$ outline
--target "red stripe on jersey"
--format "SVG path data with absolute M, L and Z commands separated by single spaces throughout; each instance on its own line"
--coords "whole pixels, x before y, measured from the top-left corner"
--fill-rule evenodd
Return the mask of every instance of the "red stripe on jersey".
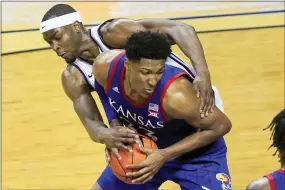
M 276 190 L 276 187 L 274 179 L 272 175 L 270 174 L 265 176 L 269 181 L 271 189 L 272 190 Z
M 181 72 L 183 73 L 179 73 L 173 76 L 169 79 L 164 87 L 160 97 L 160 106 L 162 115 L 164 120 L 167 121 L 166 113 L 165 112 L 163 108 L 163 100 L 165 95 L 168 88 L 172 83 L 174 81 L 178 78 L 183 75 L 189 75 L 185 72 Z
M 109 90 L 114 76 L 118 63 L 120 59 L 125 53 L 125 51 L 121 52 L 115 59 L 112 67 L 111 69 L 110 67 L 111 71 L 107 78 L 107 85 L 105 89 L 106 94 Z

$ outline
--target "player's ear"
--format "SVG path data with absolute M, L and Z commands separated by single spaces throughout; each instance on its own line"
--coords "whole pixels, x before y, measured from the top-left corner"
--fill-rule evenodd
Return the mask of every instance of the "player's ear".
M 77 22 L 75 22 L 72 24 L 75 29 L 75 30 L 78 34 L 81 30 L 81 27 L 79 23 Z
M 129 70 L 130 68 L 130 62 L 128 58 L 126 58 L 125 63 L 126 70 Z

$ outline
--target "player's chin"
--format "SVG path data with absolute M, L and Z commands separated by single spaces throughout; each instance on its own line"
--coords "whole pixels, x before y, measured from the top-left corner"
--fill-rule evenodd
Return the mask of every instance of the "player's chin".
M 67 63 L 73 63 L 76 59 L 76 57 L 72 55 L 69 54 L 63 57 Z

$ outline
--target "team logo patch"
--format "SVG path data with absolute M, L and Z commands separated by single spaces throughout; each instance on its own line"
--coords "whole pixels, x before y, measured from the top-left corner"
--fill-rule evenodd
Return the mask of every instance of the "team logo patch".
M 230 177 L 226 174 L 222 173 L 217 173 L 216 175 L 216 179 L 222 182 L 222 189 L 225 190 L 231 190 L 231 181 Z

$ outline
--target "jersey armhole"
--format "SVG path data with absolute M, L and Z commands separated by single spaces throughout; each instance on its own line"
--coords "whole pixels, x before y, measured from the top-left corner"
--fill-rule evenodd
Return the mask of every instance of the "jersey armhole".
M 185 72 L 180 72 L 182 73 L 179 73 L 171 77 L 164 86 L 160 97 L 160 108 L 162 115 L 163 118 L 166 122 L 167 120 L 166 113 L 163 107 L 163 100 L 167 90 L 172 83 L 178 78 L 181 76 L 185 75 L 187 76 L 189 75 Z
M 264 176 L 268 179 L 270 186 L 271 190 L 276 190 L 276 185 L 273 177 L 271 174 Z
M 85 75 L 84 73 L 78 65 L 74 64 L 70 65 L 73 66 L 81 73 L 81 74 L 84 79 L 86 84 L 88 87 L 90 91 L 95 91 L 95 89 L 92 85 L 92 83 L 91 85 L 88 79 Z

